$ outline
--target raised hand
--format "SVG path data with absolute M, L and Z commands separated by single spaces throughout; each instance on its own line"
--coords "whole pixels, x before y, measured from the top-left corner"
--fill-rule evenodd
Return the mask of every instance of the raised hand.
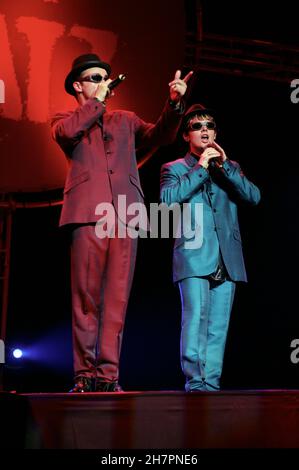
M 114 95 L 114 92 L 109 89 L 108 86 L 112 81 L 113 80 L 110 79 L 106 80 L 102 80 L 97 86 L 94 96 L 95 97 L 101 101 L 103 102 L 108 98 Z
M 207 147 L 203 152 L 200 157 L 198 164 L 202 166 L 207 169 L 210 163 L 210 160 L 214 159 L 218 159 L 222 157 L 221 156 L 220 152 L 213 147 L 211 143 L 211 146 Z
M 186 92 L 187 88 L 187 83 L 193 74 L 193 71 L 191 71 L 186 75 L 184 79 L 181 78 L 181 71 L 177 70 L 174 77 L 173 82 L 172 80 L 169 84 L 170 90 L 170 99 L 175 102 L 178 102 L 181 98 Z
M 219 154 L 218 162 L 219 160 L 223 163 L 227 158 L 227 157 L 224 150 L 223 150 L 221 146 L 216 143 L 216 141 L 214 141 L 209 145 L 212 147 L 217 151 L 218 151 L 220 155 Z

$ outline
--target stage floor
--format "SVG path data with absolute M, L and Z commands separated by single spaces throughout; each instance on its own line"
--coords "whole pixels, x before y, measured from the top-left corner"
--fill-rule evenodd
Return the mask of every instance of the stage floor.
M 2 442 L 1 448 L 54 449 L 217 449 L 299 448 L 299 390 L 237 390 L 232 391 L 187 393 L 175 391 L 71 394 L 59 393 L 19 394 L 0 393 L 1 428 L 5 430 L 5 438 Z

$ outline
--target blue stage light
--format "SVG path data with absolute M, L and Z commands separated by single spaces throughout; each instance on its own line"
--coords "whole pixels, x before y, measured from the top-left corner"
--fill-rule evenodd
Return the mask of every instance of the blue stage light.
M 23 354 L 23 351 L 20 349 L 17 348 L 13 350 L 13 354 L 14 358 L 18 359 L 22 358 Z

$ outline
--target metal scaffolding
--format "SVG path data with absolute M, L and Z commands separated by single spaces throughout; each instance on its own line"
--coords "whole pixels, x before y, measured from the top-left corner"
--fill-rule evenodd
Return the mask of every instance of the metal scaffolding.
M 11 194 L 2 194 L 0 197 L 0 293 L 1 297 L 0 308 L 0 316 L 1 320 L 0 327 L 0 338 L 4 343 L 6 338 L 8 308 L 9 290 L 10 261 L 11 255 L 11 238 L 12 232 L 13 214 L 16 209 L 25 209 L 57 206 L 62 204 L 62 199 L 58 199 L 50 201 L 21 202 L 16 199 L 16 195 Z
M 289 83 L 294 79 L 299 77 L 299 47 L 295 45 L 291 45 L 281 44 L 277 42 L 254 39 L 239 38 L 226 35 L 211 34 L 203 32 L 203 19 L 204 11 L 201 0 L 193 1 L 193 10 L 188 11 L 189 16 L 193 14 L 193 20 L 187 18 L 185 62 L 186 67 L 214 73 L 259 79 L 272 81 Z

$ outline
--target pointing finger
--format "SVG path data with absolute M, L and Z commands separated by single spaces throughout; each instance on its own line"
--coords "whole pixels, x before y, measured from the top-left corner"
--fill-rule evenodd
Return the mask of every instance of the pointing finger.
M 178 69 L 175 73 L 174 80 L 177 80 L 181 78 L 181 71 L 179 70 Z
M 193 74 L 193 71 L 190 71 L 185 77 L 183 80 L 186 84 L 187 83 L 189 79 L 190 79 Z

